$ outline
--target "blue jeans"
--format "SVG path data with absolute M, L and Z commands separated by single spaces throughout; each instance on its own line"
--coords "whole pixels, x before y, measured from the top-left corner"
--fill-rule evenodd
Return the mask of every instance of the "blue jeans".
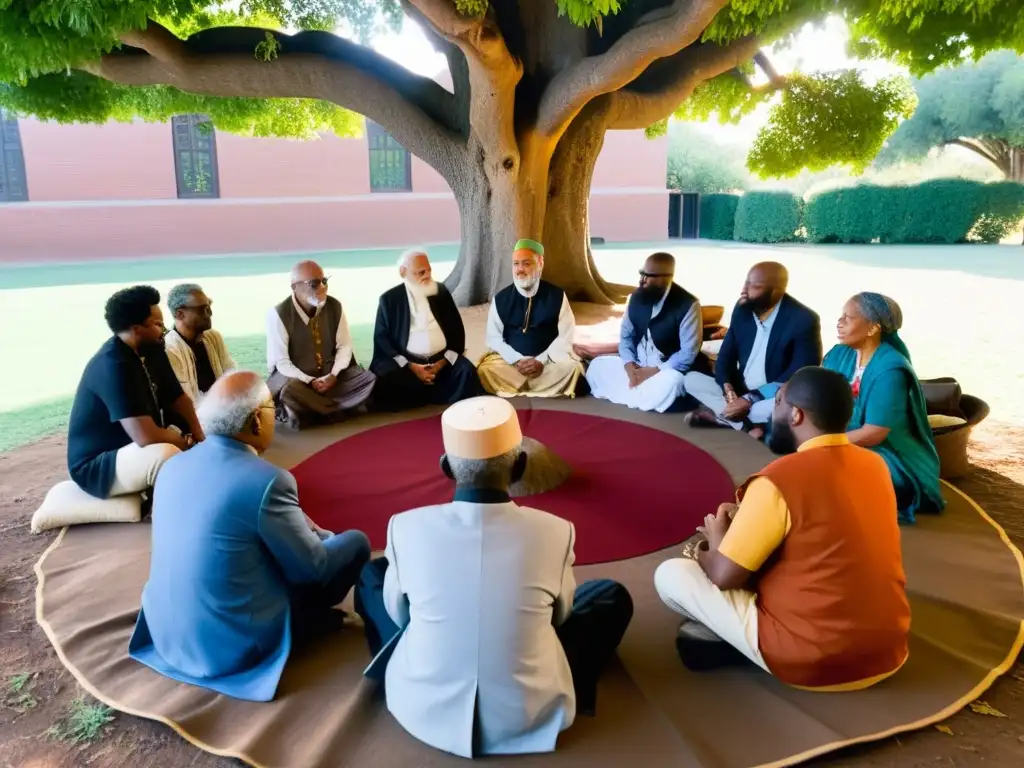
M 632 618 L 633 604 L 628 589 L 611 579 L 585 581 L 576 588 L 571 615 L 556 630 L 571 669 L 578 709 L 581 713 L 591 714 L 595 711 L 597 682 L 601 673 L 614 654 Z M 383 584 L 388 562 L 382 557 L 365 564 L 355 591 L 355 609 L 363 619 L 371 655 L 375 657 L 382 647 L 399 629 L 385 609 L 383 599 Z
M 339 627 L 343 615 L 331 609 L 341 602 L 356 583 L 363 568 L 369 560 L 371 551 L 370 541 L 362 531 L 350 530 L 332 536 L 322 541 L 329 557 L 324 581 L 318 585 L 291 586 L 290 593 L 293 641 L 297 644 L 309 641 Z

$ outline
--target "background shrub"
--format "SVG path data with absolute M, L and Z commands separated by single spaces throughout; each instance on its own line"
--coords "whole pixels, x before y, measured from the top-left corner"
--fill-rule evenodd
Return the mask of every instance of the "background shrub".
M 798 232 L 802 227 L 802 215 L 803 201 L 787 191 L 754 191 L 745 193 L 738 203 L 735 217 L 734 238 L 741 241 L 759 243 L 776 243 L 791 242 L 800 239 Z
M 700 197 L 699 225 L 699 236 L 706 239 L 719 240 L 732 240 L 734 233 L 736 212 L 740 197 L 732 194 L 707 194 Z
M 936 179 L 916 185 L 887 187 L 870 185 L 831 190 L 815 196 L 807 204 L 804 218 L 808 239 L 813 242 L 866 243 L 875 241 L 892 244 L 926 243 L 999 242 L 1015 229 L 1024 216 L 1024 185 L 1007 182 L 988 184 L 962 179 Z

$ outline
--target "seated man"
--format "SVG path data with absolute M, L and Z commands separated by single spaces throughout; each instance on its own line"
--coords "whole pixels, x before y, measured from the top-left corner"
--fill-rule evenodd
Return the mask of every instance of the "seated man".
M 685 390 L 705 406 L 690 416 L 691 426 L 727 425 L 737 429 L 747 427 L 755 437 L 762 437 L 765 425 L 771 416 L 775 392 L 801 367 L 820 364 L 822 359 L 820 320 L 817 314 L 787 294 L 788 272 L 782 264 L 767 262 L 754 265 L 749 271 L 716 362 L 714 377 L 694 371 L 685 376 Z
M 699 548 L 696 559 L 672 559 L 660 564 L 654 576 L 655 587 L 665 604 L 685 617 L 676 642 L 685 666 L 702 670 L 725 661 L 730 647 L 787 684 L 815 690 L 853 690 L 867 687 L 895 673 L 907 659 L 910 618 L 896 512 L 896 498 L 885 462 L 870 450 L 850 444 L 844 432 L 854 406 L 848 384 L 842 376 L 817 366 L 798 370 L 776 395 L 770 444 L 776 452 L 796 451 L 770 464 L 738 490 L 739 508 L 727 503 L 705 521 L 706 548 Z
M 233 370 L 236 366 L 220 333 L 212 329 L 212 303 L 198 284 L 180 284 L 172 288 L 168 295 L 168 307 L 174 320 L 174 327 L 165 338 L 167 354 L 171 365 L 184 392 L 196 403 L 225 372 Z
M 95 497 L 104 498 L 141 492 L 151 487 L 167 459 L 204 438 L 191 399 L 184 394 L 171 368 L 164 346 L 164 327 L 158 291 L 150 286 L 140 285 L 120 290 L 111 296 L 105 305 L 105 319 L 113 334 L 86 365 L 75 395 L 69 421 L 67 455 L 70 476 L 80 488 Z
M 422 250 L 409 250 L 400 258 L 399 273 L 403 282 L 383 294 L 380 299 L 374 331 L 374 351 L 370 369 L 377 377 L 374 397 L 377 408 L 394 411 L 430 404 L 448 404 L 483 394 L 475 368 L 465 356 L 465 331 L 462 318 L 447 287 L 433 280 L 428 255 Z
M 443 448 L 442 469 L 456 484 L 452 503 L 404 512 L 390 519 L 385 556 L 367 564 L 356 591 L 356 609 L 363 618 L 371 651 L 375 654 L 402 629 L 384 673 L 387 708 L 410 734 L 434 747 L 461 756 L 553 751 L 559 733 L 572 725 L 576 711 L 594 712 L 598 677 L 617 647 L 632 617 L 632 600 L 623 585 L 605 580 L 586 582 L 576 589 L 573 571 L 575 530 L 567 520 L 511 502 L 507 490 L 524 475 L 526 462 L 519 423 L 513 407 L 499 398 L 477 397 L 453 405 L 442 415 Z
M 660 252 L 648 257 L 642 270 L 639 288 L 630 296 L 620 333 L 619 354 L 602 356 L 592 360 L 586 375 L 593 396 L 641 410 L 665 413 L 684 392 L 684 376 L 697 362 L 703 337 L 701 307 L 698 300 L 674 282 L 675 259 L 671 254 Z
M 513 255 L 513 284 L 498 292 L 491 303 L 487 322 L 486 339 L 490 352 L 479 361 L 478 373 L 483 386 L 488 392 L 504 397 L 520 395 L 542 397 L 575 396 L 578 383 L 583 373 L 583 366 L 572 350 L 575 321 L 569 302 L 563 290 L 541 279 L 544 249 L 540 243 L 530 240 L 521 240 L 516 243 Z
M 270 310 L 267 316 L 267 350 L 270 375 L 268 383 L 278 408 L 278 418 L 293 428 L 300 428 L 314 421 L 329 422 L 344 417 L 345 413 L 364 406 L 372 394 L 376 378 L 356 363 L 348 324 L 341 303 L 327 294 L 328 280 L 320 266 L 312 261 L 301 261 L 291 271 L 292 295 Z
M 240 699 L 255 701 L 271 701 L 292 648 L 339 625 L 342 614 L 330 609 L 342 601 L 370 556 L 367 536 L 355 530 L 336 535 L 316 531 L 299 506 L 293 475 L 258 457 L 271 443 L 274 431 L 274 406 L 267 386 L 255 372 L 233 372 L 216 381 L 198 410 L 208 436 L 204 444 L 166 464 L 154 490 L 151 573 L 142 595 L 142 608 L 128 649 L 131 657 L 167 677 Z

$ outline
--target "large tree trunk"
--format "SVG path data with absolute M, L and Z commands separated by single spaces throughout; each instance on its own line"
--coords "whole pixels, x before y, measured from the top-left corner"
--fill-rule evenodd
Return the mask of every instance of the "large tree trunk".
M 588 108 L 574 121 L 549 159 L 543 148 L 523 145 L 518 172 L 510 172 L 503 166 L 495 168 L 486 147 L 469 146 L 470 168 L 453 187 L 461 215 L 461 242 L 459 258 L 446 283 L 458 304 L 465 306 L 487 302 L 499 290 L 511 283 L 512 248 L 517 240 L 525 237 L 540 240 L 545 246 L 544 278 L 564 289 L 571 299 L 606 304 L 622 302 L 631 288 L 607 283 L 597 274 L 590 247 L 589 198 L 594 167 L 602 147 L 606 129 L 605 108 Z

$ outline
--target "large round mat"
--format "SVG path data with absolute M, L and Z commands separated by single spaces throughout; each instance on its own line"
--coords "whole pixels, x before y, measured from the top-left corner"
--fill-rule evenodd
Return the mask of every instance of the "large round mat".
M 576 561 L 581 565 L 635 557 L 666 548 L 689 537 L 705 516 L 733 494 L 733 482 L 724 468 L 707 453 L 673 435 L 638 424 L 572 412 L 531 409 L 519 413 L 523 434 L 540 442 L 571 466 L 572 475 L 556 489 L 516 500 L 519 504 L 535 507 L 567 519 L 576 525 Z M 451 501 L 453 483 L 440 472 L 438 460 L 443 450 L 439 415 L 384 426 L 349 437 L 323 449 L 291 469 L 298 483 L 302 507 L 320 525 L 335 532 L 357 527 L 367 533 L 376 549 L 384 548 L 389 517 L 405 510 Z
M 618 658 L 600 682 L 597 717 L 579 717 L 551 754 L 488 759 L 486 764 L 508 768 L 590 768 L 640 763 L 653 768 L 735 768 L 790 765 L 850 744 L 877 739 L 940 721 L 978 696 L 1011 665 L 1024 640 L 1024 584 L 1020 554 L 983 510 L 950 485 L 944 487 L 948 506 L 943 516 L 920 517 L 917 526 L 903 530 L 903 548 L 912 612 L 910 659 L 896 676 L 866 691 L 827 695 L 790 689 L 754 667 L 704 674 L 689 673 L 679 662 L 672 643 L 679 618 L 661 604 L 651 583 L 654 569 L 675 547 L 636 558 L 577 568 L 577 580 L 608 576 L 626 585 L 634 599 L 635 615 L 619 649 Z M 64 664 L 88 692 L 118 710 L 165 723 L 202 749 L 264 767 L 343 768 L 456 768 L 467 761 L 428 748 L 407 735 L 388 713 L 380 689 L 360 676 L 369 656 L 361 630 L 349 628 L 289 662 L 275 701 L 262 704 L 238 701 L 169 680 L 128 658 L 127 649 L 149 567 L 149 524 L 117 524 L 66 528 L 38 562 L 37 618 Z M 531 409 L 569 411 L 637 423 L 695 444 L 727 468 L 737 481 L 772 458 L 762 446 L 731 431 L 692 431 L 678 417 L 630 412 L 593 399 L 528 404 Z M 269 456 L 282 466 L 293 467 L 336 441 L 391 423 L 423 417 L 426 413 L 362 419 L 331 429 L 283 436 Z

